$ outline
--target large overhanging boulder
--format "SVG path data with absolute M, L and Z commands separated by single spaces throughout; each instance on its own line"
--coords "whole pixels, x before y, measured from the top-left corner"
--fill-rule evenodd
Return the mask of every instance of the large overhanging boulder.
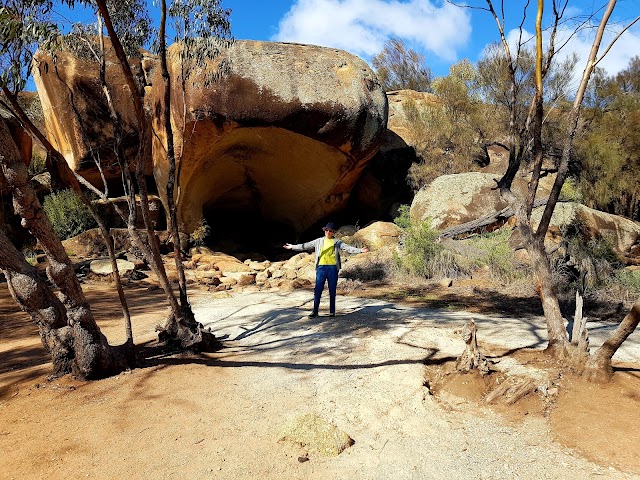
M 204 217 L 214 224 L 220 218 L 244 223 L 257 218 L 265 222 L 286 226 L 298 233 L 345 206 L 353 186 L 367 163 L 377 151 L 386 130 L 387 99 L 374 74 L 364 61 L 343 51 L 307 45 L 250 41 L 238 41 L 222 56 L 230 62 L 230 73 L 209 87 L 203 83 L 203 75 L 217 68 L 217 64 L 211 64 L 187 83 L 184 96 L 178 77 L 181 70 L 178 52 L 182 45 L 176 44 L 169 48 L 171 87 L 172 122 L 180 165 L 178 208 L 179 217 L 186 231 L 192 231 Z M 153 105 L 155 130 L 160 134 L 154 140 L 154 170 L 160 193 L 164 196 L 168 175 L 168 163 L 163 145 L 162 112 L 163 86 L 160 69 L 155 68 Z
M 99 161 L 102 172 L 107 179 L 119 180 L 121 170 L 114 152 L 115 131 L 106 99 L 101 86 L 99 63 L 89 55 L 81 55 L 66 50 L 56 52 L 55 62 L 47 52 L 38 51 L 34 58 L 33 77 L 42 106 L 46 136 L 65 158 L 70 167 L 98 186 L 102 187 L 101 174 L 95 161 Z M 106 77 L 112 99 L 122 125 L 122 146 L 130 162 L 136 158 L 140 136 L 131 94 L 114 52 L 106 38 Z M 130 59 L 130 64 L 137 81 L 142 85 L 146 84 L 145 70 L 142 66 L 153 62 L 153 56 L 142 50 L 140 57 Z M 146 156 L 145 174 L 151 175 L 150 155 Z M 146 135 L 146 152 L 150 152 L 150 135 Z

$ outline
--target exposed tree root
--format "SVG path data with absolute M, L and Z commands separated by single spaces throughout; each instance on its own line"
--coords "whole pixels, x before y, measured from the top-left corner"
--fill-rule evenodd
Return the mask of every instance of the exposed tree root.
M 501 398 L 506 405 L 512 405 L 514 404 L 529 394 L 535 392 L 537 388 L 536 383 L 530 378 L 511 379 L 511 378 L 504 381 L 499 385 L 493 391 L 489 393 L 485 399 L 485 403 L 491 403 Z
M 202 324 L 193 319 L 189 322 L 177 319 L 172 314 L 164 327 L 157 327 L 159 342 L 178 349 L 203 352 L 213 352 L 222 348 L 222 344 L 209 329 L 205 328 Z

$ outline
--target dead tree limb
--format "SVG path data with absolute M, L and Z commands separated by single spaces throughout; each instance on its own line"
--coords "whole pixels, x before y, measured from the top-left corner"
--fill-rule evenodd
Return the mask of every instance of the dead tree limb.
M 509 218 L 515 215 L 514 209 L 510 206 L 509 206 L 499 211 L 489 214 L 472 221 L 459 225 L 454 226 L 446 229 L 440 234 L 440 238 L 453 238 L 461 235 L 475 233 L 479 232 L 489 226 L 498 224 L 501 225 L 505 223 Z M 547 204 L 548 198 L 541 198 L 534 201 L 534 208 Z
M 477 331 L 475 323 L 473 319 L 471 319 L 461 332 L 463 340 L 465 341 L 466 346 L 464 351 L 456 361 L 456 370 L 465 373 L 474 370 L 478 370 L 482 376 L 489 372 L 488 362 L 485 357 L 480 352 L 478 348 L 476 334 Z

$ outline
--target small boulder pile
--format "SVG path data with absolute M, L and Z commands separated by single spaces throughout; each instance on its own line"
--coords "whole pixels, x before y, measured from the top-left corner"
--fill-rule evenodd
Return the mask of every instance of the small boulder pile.
M 206 247 L 195 247 L 190 250 L 190 260 L 185 263 L 188 277 L 195 283 L 208 286 L 210 290 L 225 291 L 235 287 L 257 286 L 259 288 L 277 288 L 286 290 L 311 286 L 315 281 L 315 255 L 311 252 L 300 252 L 286 260 L 276 261 L 247 259 L 243 261 L 228 254 L 213 251 Z M 354 256 L 344 255 L 342 273 L 338 285 L 343 286 L 359 276 L 361 272 L 371 267 L 368 263 L 382 261 L 378 258 L 386 258 L 391 256 L 384 253 L 397 247 L 400 231 L 396 225 L 386 222 L 377 222 L 360 230 L 353 226 L 342 227 L 338 233 L 346 243 L 358 246 L 368 246 L 372 251 L 368 254 Z
M 300 288 L 311 284 L 315 277 L 314 255 L 305 252 L 297 254 L 285 261 L 272 262 L 268 260 L 259 261 L 248 259 L 244 261 L 227 254 L 213 251 L 206 247 L 194 247 L 190 252 L 191 258 L 185 265 L 190 276 L 195 283 L 208 286 L 211 290 L 220 291 L 228 290 L 234 287 L 245 287 L 251 285 L 266 288 Z

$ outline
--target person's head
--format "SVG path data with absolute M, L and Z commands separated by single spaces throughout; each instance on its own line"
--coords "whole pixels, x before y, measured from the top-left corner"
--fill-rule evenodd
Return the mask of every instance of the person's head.
M 326 226 L 322 228 L 324 229 L 325 237 L 329 238 L 333 238 L 335 234 L 336 228 L 333 222 L 328 222 Z

